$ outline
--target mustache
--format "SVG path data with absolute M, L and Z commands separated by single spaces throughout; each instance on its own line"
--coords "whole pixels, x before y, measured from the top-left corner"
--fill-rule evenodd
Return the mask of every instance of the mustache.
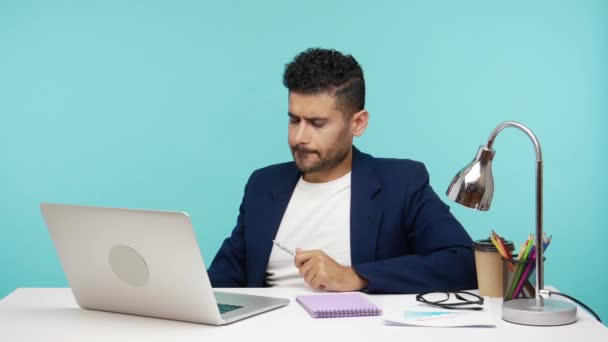
M 301 145 L 294 145 L 292 148 L 293 152 L 306 153 L 317 153 L 317 151 L 310 149 Z

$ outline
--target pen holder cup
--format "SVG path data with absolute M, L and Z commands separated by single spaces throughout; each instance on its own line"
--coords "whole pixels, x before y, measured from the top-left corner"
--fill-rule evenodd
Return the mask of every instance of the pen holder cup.
M 503 267 L 501 259 L 501 255 L 498 250 L 490 239 L 483 239 L 474 241 L 473 246 L 475 261 L 478 287 L 480 296 L 499 297 L 503 297 Z M 514 250 L 514 244 L 510 241 L 502 239 L 503 243 L 508 251 L 510 252 Z
M 506 301 L 518 298 L 531 298 L 535 296 L 536 269 L 535 264 L 536 260 L 517 260 L 516 256 L 511 259 L 502 259 L 503 268 L 503 300 Z M 547 259 L 544 257 L 543 261 Z

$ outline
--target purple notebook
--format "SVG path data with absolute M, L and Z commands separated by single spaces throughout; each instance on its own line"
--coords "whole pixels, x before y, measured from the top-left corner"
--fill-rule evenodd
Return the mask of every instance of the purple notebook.
M 353 292 L 355 293 L 341 293 L 318 295 L 310 295 L 296 296 L 296 300 L 307 310 L 312 317 L 317 318 L 344 317 L 367 316 L 374 316 L 382 314 L 382 310 L 370 301 L 361 293 Z

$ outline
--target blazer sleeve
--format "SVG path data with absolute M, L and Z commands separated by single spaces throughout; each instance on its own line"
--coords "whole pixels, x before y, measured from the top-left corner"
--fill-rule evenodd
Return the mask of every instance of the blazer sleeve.
M 245 204 L 247 200 L 247 195 L 251 177 L 244 189 L 244 195 L 239 208 L 239 213 L 236 225 L 229 237 L 224 240 L 221 246 L 207 271 L 212 287 L 246 287 L 246 261 L 245 226 Z
M 400 256 L 352 266 L 360 276 L 368 280 L 368 286 L 362 291 L 372 293 L 420 293 L 434 291 L 451 291 L 477 288 L 474 258 L 471 239 L 463 227 L 450 212 L 448 206 L 444 204 L 430 186 L 428 173 L 422 163 L 416 168 L 410 182 L 411 191 L 406 191 L 409 198 L 403 211 L 402 228 L 406 230 L 406 241 L 408 253 Z

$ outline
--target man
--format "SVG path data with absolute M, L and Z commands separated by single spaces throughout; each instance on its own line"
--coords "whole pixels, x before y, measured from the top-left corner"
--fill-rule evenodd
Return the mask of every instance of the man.
M 289 91 L 288 140 L 294 161 L 267 167 L 254 172 L 247 183 L 236 226 L 230 237 L 224 241 L 208 271 L 213 287 L 309 286 L 315 290 L 393 293 L 413 293 L 477 288 L 471 238 L 430 187 L 428 174 L 423 164 L 409 160 L 375 158 L 359 151 L 353 145 L 353 136 L 361 136 L 367 127 L 369 114 L 364 108 L 365 90 L 363 72 L 354 58 L 334 50 L 310 49 L 298 55 L 286 68 L 283 81 Z M 273 239 L 296 250 L 295 256 L 273 245 Z

